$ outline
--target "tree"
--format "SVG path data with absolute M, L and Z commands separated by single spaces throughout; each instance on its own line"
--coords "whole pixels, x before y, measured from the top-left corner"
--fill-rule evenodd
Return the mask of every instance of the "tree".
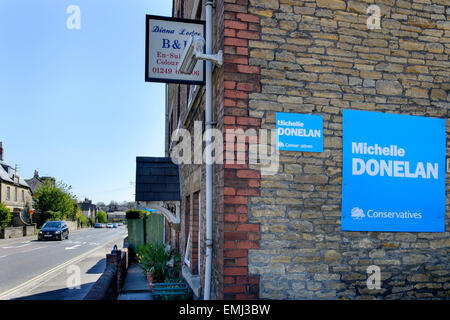
M 118 205 L 118 203 L 117 202 L 112 200 L 108 205 L 108 208 L 109 212 L 116 211 L 117 211 Z
M 82 228 L 87 226 L 88 222 L 88 219 L 82 214 L 81 214 L 77 216 L 77 220 L 78 226 Z
M 73 214 L 74 208 L 74 196 L 70 192 L 71 187 L 61 182 L 55 184 L 55 183 L 50 180 L 46 180 L 37 190 L 33 196 L 34 206 L 41 214 L 41 218 L 43 221 L 52 220 L 58 220 L 65 219 Z
M 107 221 L 107 216 L 106 212 L 105 212 L 101 210 L 100 209 L 97 213 L 96 217 L 96 221 L 99 223 L 106 223 Z
M 81 208 L 76 199 L 73 199 L 73 209 L 69 214 L 67 217 L 67 219 L 73 221 L 77 221 L 77 217 L 82 213 Z
M 8 226 L 11 220 L 11 215 L 10 211 L 5 205 L 0 203 L 0 228 L 2 228 Z

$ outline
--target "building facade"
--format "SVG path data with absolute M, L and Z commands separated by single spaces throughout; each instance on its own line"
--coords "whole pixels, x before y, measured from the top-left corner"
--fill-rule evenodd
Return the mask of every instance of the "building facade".
M 35 170 L 33 178 L 29 179 L 25 179 L 25 180 L 30 187 L 31 189 L 32 194 L 34 194 L 38 189 L 38 188 L 42 186 L 46 180 L 50 180 L 54 185 L 56 183 L 56 179 L 54 177 L 44 176 L 39 176 L 39 174 L 37 170 Z
M 247 153 L 245 164 L 214 164 L 214 229 L 212 298 L 219 299 L 390 299 L 448 298 L 450 294 L 450 271 L 449 196 L 446 192 L 445 232 L 348 232 L 341 230 L 341 217 L 343 154 L 343 110 L 360 110 L 448 119 L 450 103 L 450 3 L 446 0 L 390 0 L 368 1 L 316 0 L 216 0 L 214 11 L 214 51 L 224 50 L 224 64 L 213 68 L 213 120 L 217 129 L 223 132 L 228 129 L 276 129 L 275 117 L 277 112 L 321 115 L 323 120 L 323 153 L 280 151 L 278 168 L 274 174 L 261 175 L 260 166 L 249 163 Z M 205 263 L 205 165 L 180 164 L 181 201 L 180 228 L 178 245 L 183 255 L 189 257 L 188 277 L 201 294 L 204 283 Z M 194 135 L 196 129 L 204 133 L 204 86 L 168 84 L 166 106 L 166 157 L 170 156 L 175 144 L 171 139 L 176 128 L 185 128 Z M 173 17 L 204 20 L 204 0 L 174 0 Z M 368 269 L 373 264 L 381 269 L 381 288 L 372 290 L 367 287 Z M 379 28 L 370 28 L 377 23 L 369 20 L 368 7 L 374 3 L 379 7 Z M 233 143 L 224 145 L 224 153 L 230 152 L 237 155 Z
M 97 206 L 91 202 L 93 201 L 86 198 L 85 199 L 83 202 L 79 202 L 80 210 L 81 208 L 81 212 L 87 219 L 92 218 L 94 222 L 95 221 L 98 210 Z
M 29 210 L 32 209 L 32 198 L 31 189 L 24 179 L 20 177 L 15 169 L 3 161 L 3 151 L 2 142 L 0 142 L 0 203 L 3 203 L 11 212 L 13 216 L 12 224 L 24 224 L 29 221 Z

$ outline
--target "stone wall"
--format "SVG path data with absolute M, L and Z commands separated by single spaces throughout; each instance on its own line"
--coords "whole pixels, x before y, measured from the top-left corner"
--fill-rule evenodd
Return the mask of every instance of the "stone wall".
M 70 232 L 76 231 L 78 229 L 77 222 L 75 221 L 65 221 L 68 227 Z
M 355 109 L 444 118 L 448 118 L 450 103 L 450 23 L 449 19 L 450 7 L 448 0 L 401 0 L 353 1 L 327 0 L 308 1 L 294 0 L 249 0 L 248 8 L 252 21 L 260 25 L 260 34 L 252 33 L 248 40 L 248 67 L 261 70 L 260 91 L 252 90 L 248 93 L 250 117 L 261 119 L 261 128 L 275 128 L 275 112 L 290 112 L 322 115 L 324 122 L 324 151 L 320 153 L 281 152 L 279 173 L 275 175 L 261 177 L 260 195 L 249 198 L 249 222 L 261 224 L 260 249 L 250 249 L 248 260 L 249 273 L 260 277 L 259 298 L 280 299 L 318 298 L 322 299 L 351 298 L 363 299 L 368 298 L 403 299 L 416 298 L 448 298 L 450 294 L 449 232 L 441 233 L 344 232 L 340 231 L 342 172 L 342 109 Z M 377 265 L 381 268 L 382 284 L 380 290 L 368 290 L 366 286 L 367 267 L 371 265 Z M 373 2 L 381 7 L 381 29 L 368 31 L 366 9 Z M 249 25 L 244 21 L 233 24 L 234 32 L 242 38 Z M 449 230 L 450 199 L 447 194 L 446 230 Z M 225 0 L 239 9 L 238 3 L 247 9 L 245 0 Z M 447 123 L 447 136 L 450 129 Z M 447 173 L 447 186 L 450 177 Z
M 22 226 L 20 227 L 9 227 L 1 228 L 0 231 L 0 239 L 4 239 L 15 238 L 23 237 L 23 234 L 24 230 Z

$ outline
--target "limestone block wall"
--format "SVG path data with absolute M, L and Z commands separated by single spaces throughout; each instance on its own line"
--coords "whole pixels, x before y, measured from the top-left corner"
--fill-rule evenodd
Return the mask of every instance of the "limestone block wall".
M 248 65 L 260 71 L 260 91 L 248 92 L 248 112 L 250 117 L 261 119 L 261 128 L 275 129 L 275 112 L 290 112 L 322 115 L 324 122 L 324 149 L 323 153 L 281 152 L 279 172 L 275 175 L 260 177 L 260 195 L 248 197 L 248 223 L 261 224 L 259 248 L 249 248 L 248 269 L 250 275 L 259 277 L 259 298 L 282 299 L 318 298 L 322 299 L 381 298 L 389 299 L 446 298 L 450 297 L 450 267 L 449 198 L 447 194 L 446 233 L 364 232 L 344 232 L 340 231 L 342 174 L 342 109 L 353 109 L 444 118 L 449 117 L 450 101 L 450 3 L 446 0 L 384 0 L 352 1 L 330 0 L 252 0 L 246 1 L 228 0 L 224 2 L 245 6 L 259 26 L 259 32 L 248 38 Z M 381 267 L 382 286 L 380 290 L 368 290 L 366 286 L 367 268 L 370 264 Z M 381 10 L 381 29 L 367 29 L 367 6 L 377 4 Z M 232 26 L 237 34 L 248 27 L 245 21 Z M 446 182 L 448 191 L 450 177 L 447 173 Z M 450 129 L 447 123 L 447 136 Z M 450 145 L 447 141 L 447 154 Z

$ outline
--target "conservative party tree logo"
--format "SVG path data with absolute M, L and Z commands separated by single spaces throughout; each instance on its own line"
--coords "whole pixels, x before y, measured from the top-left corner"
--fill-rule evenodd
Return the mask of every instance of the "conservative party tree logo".
M 358 208 L 359 207 L 354 207 L 351 211 L 351 216 L 354 220 L 355 219 L 359 220 L 365 217 L 365 215 L 362 209 Z

